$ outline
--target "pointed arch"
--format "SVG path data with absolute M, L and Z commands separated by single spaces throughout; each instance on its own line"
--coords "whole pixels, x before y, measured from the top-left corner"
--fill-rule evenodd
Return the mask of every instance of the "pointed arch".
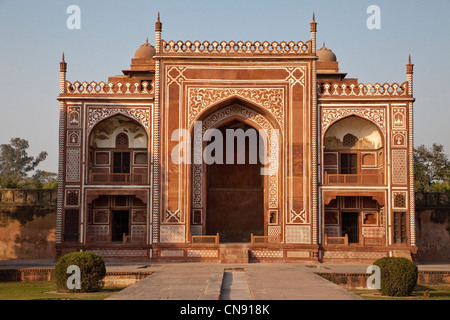
M 201 212 L 205 215 L 206 186 L 204 173 L 205 173 L 204 163 L 201 161 L 203 156 L 204 144 L 203 138 L 208 129 L 216 129 L 235 121 L 242 123 L 252 128 L 256 129 L 260 133 L 266 149 L 265 152 L 270 156 L 269 174 L 264 177 L 264 202 L 265 232 L 267 232 L 267 223 L 270 209 L 278 214 L 280 206 L 279 202 L 281 185 L 279 182 L 280 173 L 282 169 L 280 164 L 282 155 L 281 148 L 283 144 L 283 136 L 280 129 L 279 123 L 265 109 L 238 98 L 234 97 L 210 107 L 202 112 L 196 119 L 197 123 L 201 123 L 201 126 L 195 126 L 193 122 L 190 130 L 193 139 L 192 144 L 193 148 L 192 157 L 193 161 L 191 166 L 192 184 L 190 189 L 192 202 L 191 212 Z M 270 165 L 277 161 L 276 169 Z M 271 137 L 275 137 L 276 132 L 276 141 L 274 144 Z M 194 139 L 199 135 L 202 139 Z
M 189 93 L 188 113 L 189 115 L 188 124 L 190 128 L 194 122 L 205 117 L 205 114 L 211 113 L 233 102 L 243 104 L 251 109 L 254 108 L 260 113 L 266 116 L 270 115 L 271 121 L 275 121 L 278 127 L 283 128 L 284 126 L 285 89 L 281 88 L 190 88 Z
M 134 108 L 126 107 L 98 107 L 88 106 L 87 115 L 87 134 L 89 135 L 95 126 L 100 122 L 106 119 L 114 116 L 120 114 L 129 118 L 141 124 L 147 133 L 148 136 L 150 136 L 151 124 L 151 112 L 150 107 L 132 107 Z
M 119 113 L 106 117 L 102 120 L 97 122 L 95 126 L 90 130 L 88 137 L 88 144 L 92 147 L 96 147 L 96 141 L 100 141 L 104 145 L 111 148 L 116 148 L 118 137 L 121 136 L 127 140 L 128 147 L 133 148 L 137 147 L 142 148 L 148 148 L 149 134 L 140 122 L 126 115 Z
M 343 119 L 350 116 L 357 116 L 361 118 L 365 119 L 371 122 L 379 128 L 381 132 L 384 137 L 386 136 L 386 125 L 385 108 L 380 108 L 341 108 L 322 108 L 322 119 L 321 126 L 322 138 L 326 132 L 334 123 Z
M 325 149 L 350 149 L 354 148 L 359 149 L 380 149 L 385 145 L 384 140 L 384 136 L 380 129 L 374 122 L 357 115 L 351 114 L 332 123 L 323 134 L 323 145 Z

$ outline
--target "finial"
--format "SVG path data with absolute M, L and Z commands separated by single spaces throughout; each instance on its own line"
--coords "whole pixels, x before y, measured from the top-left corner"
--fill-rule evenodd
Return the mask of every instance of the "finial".
M 160 14 L 158 11 L 158 15 L 157 22 L 155 24 L 155 31 L 160 32 L 162 31 L 162 24 L 160 20 Z
M 146 44 L 148 44 L 148 36 L 146 39 Z
M 62 57 L 62 61 L 60 63 L 60 72 L 66 72 L 67 70 L 67 63 L 65 61 L 65 56 L 63 51 Z
M 409 54 L 408 63 L 406 66 L 407 70 L 407 74 L 413 74 L 414 64 L 412 64 L 411 55 L 412 54 Z
M 310 25 L 311 25 L 311 32 L 317 32 L 317 24 L 315 20 L 315 12 L 313 12 L 313 20 Z

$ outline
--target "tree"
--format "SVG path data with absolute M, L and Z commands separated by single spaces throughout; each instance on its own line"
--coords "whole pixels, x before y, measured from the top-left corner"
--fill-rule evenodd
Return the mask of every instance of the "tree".
M 33 176 L 32 178 L 34 186 L 33 185 L 34 188 L 43 189 L 53 189 L 57 187 L 57 175 L 56 173 L 39 170 L 36 170 L 36 172 Z
M 442 145 L 434 143 L 430 149 L 424 145 L 421 145 L 414 149 L 414 167 L 415 189 L 419 192 L 443 192 L 450 191 L 450 162 L 448 156 L 444 152 L 444 148 Z
M 24 182 L 29 172 L 34 170 L 41 162 L 45 160 L 47 156 L 47 152 L 43 151 L 36 157 L 29 156 L 27 152 L 29 145 L 28 141 L 20 138 L 12 138 L 9 144 L 4 144 L 0 146 L 0 186 L 3 188 L 15 188 L 20 187 L 20 184 Z

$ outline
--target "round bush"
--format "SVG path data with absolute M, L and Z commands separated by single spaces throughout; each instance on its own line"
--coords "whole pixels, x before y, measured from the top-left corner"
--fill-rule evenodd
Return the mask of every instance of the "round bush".
M 381 293 L 386 296 L 401 297 L 410 296 L 417 284 L 418 274 L 418 270 L 416 265 L 406 258 L 394 257 L 387 257 L 376 260 L 373 265 L 380 267 L 381 277 Z
M 54 275 L 56 280 L 57 290 L 61 291 L 80 292 L 93 292 L 98 291 L 103 287 L 102 280 L 106 274 L 105 264 L 102 258 L 98 255 L 91 252 L 74 252 L 65 255 L 58 260 L 54 270 Z M 80 269 L 81 278 L 80 285 L 81 289 L 69 289 L 67 283 L 68 278 L 72 276 L 72 273 L 68 272 L 68 268 L 71 266 L 78 266 Z

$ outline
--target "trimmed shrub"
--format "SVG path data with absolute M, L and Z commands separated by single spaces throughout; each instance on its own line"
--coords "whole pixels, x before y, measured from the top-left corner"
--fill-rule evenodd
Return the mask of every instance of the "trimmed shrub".
M 89 252 L 74 252 L 65 255 L 58 260 L 54 270 L 54 278 L 55 276 L 58 291 L 83 292 L 92 292 L 99 291 L 103 285 L 102 280 L 106 274 L 106 270 L 104 261 L 99 255 Z M 81 289 L 69 289 L 67 285 L 67 281 L 71 274 L 66 272 L 70 266 L 77 266 L 80 268 L 81 278 L 80 284 Z
M 413 262 L 405 258 L 395 257 L 385 257 L 374 262 L 374 265 L 380 267 L 381 277 L 381 287 L 380 291 L 384 296 L 403 297 L 410 296 L 417 284 L 418 274 L 418 268 Z

